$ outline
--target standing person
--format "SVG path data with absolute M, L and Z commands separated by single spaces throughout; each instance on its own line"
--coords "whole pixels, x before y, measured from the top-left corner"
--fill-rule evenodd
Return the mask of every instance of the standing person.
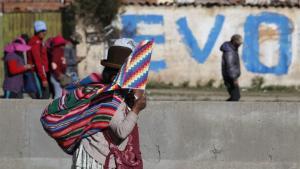
M 26 44 L 25 40 L 23 38 L 19 37 L 14 42 L 10 44 L 5 47 L 5 53 L 6 53 L 4 57 L 5 69 L 5 77 L 3 86 L 4 94 L 4 98 L 23 98 L 23 92 L 24 82 L 23 77 L 24 73 L 32 69 L 33 65 L 29 64 L 25 64 L 24 59 L 24 52 L 27 52 L 31 47 L 27 45 Z
M 232 36 L 230 41 L 228 42 L 223 43 L 223 44 L 220 49 L 223 53 L 222 58 L 222 74 L 224 81 L 226 87 L 230 96 L 231 97 L 226 100 L 229 101 L 239 101 L 240 97 L 240 92 L 238 78 L 239 78 L 241 73 L 240 68 L 240 61 L 238 51 L 238 49 L 242 43 L 242 36 L 237 34 Z
M 31 46 L 31 50 L 28 53 L 28 63 L 35 65 L 35 70 L 34 68 L 36 84 L 38 87 L 38 92 L 33 95 L 33 98 L 40 99 L 48 99 L 50 98 L 50 94 L 49 83 L 50 79 L 47 53 L 47 49 L 43 41 L 45 38 L 47 30 L 46 23 L 43 21 L 35 21 L 34 26 L 34 36 L 30 39 L 29 44 Z
M 20 35 L 22 39 L 24 39 L 26 43 L 27 45 L 29 41 L 30 40 L 28 34 L 24 33 Z
M 76 50 L 76 45 L 80 44 L 79 43 L 80 37 L 79 37 L 75 34 L 68 39 L 69 42 L 66 44 L 65 49 L 65 55 L 67 66 L 67 71 L 66 71 L 68 76 L 72 77 L 72 81 L 75 82 L 79 80 L 77 68 L 78 64 L 82 61 L 83 58 L 81 58 L 77 57 Z
M 54 98 L 57 98 L 61 96 L 62 94 L 62 88 L 71 83 L 71 78 L 66 75 L 66 71 L 67 67 L 66 60 L 64 56 L 64 48 L 67 43 L 67 42 L 61 35 L 57 35 L 59 36 L 54 37 L 51 42 L 52 46 L 50 49 L 50 57 L 49 57 L 51 65 L 51 83 L 53 84 L 54 90 Z
M 120 90 L 118 94 L 122 99 L 122 101 L 109 124 L 109 128 L 101 132 L 99 132 L 82 140 L 79 146 L 73 156 L 73 164 L 72 169 L 97 169 L 95 168 L 108 169 L 114 168 L 121 169 L 142 169 L 143 167 L 139 143 L 139 135 L 137 125 L 138 115 L 146 106 L 146 98 L 143 92 L 136 90 L 132 92 L 128 90 Z M 107 60 L 102 60 L 101 64 L 105 67 L 99 79 L 99 83 L 106 84 L 111 84 L 122 65 L 135 47 L 134 41 L 130 39 L 117 39 L 113 46 L 109 48 Z M 139 99 L 134 99 L 136 95 Z

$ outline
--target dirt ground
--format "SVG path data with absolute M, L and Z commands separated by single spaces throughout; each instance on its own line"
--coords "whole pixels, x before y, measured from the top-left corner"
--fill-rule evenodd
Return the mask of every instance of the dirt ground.
M 151 89 L 147 90 L 148 100 L 175 101 L 223 101 L 228 98 L 228 94 L 225 90 L 217 89 L 216 90 L 210 89 L 204 90 L 206 89 Z M 300 101 L 300 91 L 249 91 L 245 89 L 241 89 L 241 101 L 248 102 L 258 102 L 262 101 L 269 102 L 296 102 Z

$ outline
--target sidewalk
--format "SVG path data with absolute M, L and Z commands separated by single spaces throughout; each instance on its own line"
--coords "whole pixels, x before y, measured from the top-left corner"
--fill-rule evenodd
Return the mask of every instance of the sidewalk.
M 215 90 L 211 89 L 207 90 L 191 89 L 147 89 L 147 95 L 149 100 L 156 101 L 225 101 L 228 97 L 228 93 L 224 90 L 217 89 Z M 300 92 L 282 92 L 284 91 L 278 92 L 279 91 L 273 92 L 251 91 L 247 91 L 241 90 L 241 101 L 246 102 L 262 102 L 260 101 L 269 102 L 300 102 Z M 24 95 L 24 99 L 30 99 L 29 96 Z M 0 89 L 0 95 L 2 96 L 2 92 Z
M 150 100 L 173 101 L 223 101 L 227 99 L 228 98 L 228 94 L 225 89 L 223 90 L 218 89 L 214 91 L 214 90 L 211 89 L 207 90 L 191 89 L 149 89 L 147 92 L 149 101 Z M 241 93 L 241 101 L 250 102 L 258 102 L 262 101 L 269 102 L 296 102 L 300 101 L 300 92 L 289 92 L 277 91 L 273 92 L 269 91 L 269 92 L 258 91 L 252 92 L 254 91 L 248 91 L 242 90 Z

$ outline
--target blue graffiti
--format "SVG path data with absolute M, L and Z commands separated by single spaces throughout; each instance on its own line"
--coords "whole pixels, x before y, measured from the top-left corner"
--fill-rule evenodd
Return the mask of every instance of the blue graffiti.
M 166 65 L 165 60 L 161 60 L 157 61 L 151 61 L 150 68 L 150 70 L 155 71 L 153 72 L 158 72 L 162 70 L 166 69 L 167 66 Z
M 242 57 L 245 64 L 246 69 L 251 72 L 258 73 L 270 73 L 278 75 L 287 74 L 292 59 L 291 44 L 291 33 L 293 30 L 293 26 L 289 19 L 285 16 L 277 13 L 267 12 L 262 12 L 261 14 L 248 16 L 244 26 L 245 38 Z M 211 53 L 223 26 L 225 19 L 224 15 L 216 15 L 215 22 L 209 34 L 206 42 L 202 48 L 200 48 L 196 39 L 188 25 L 186 17 L 179 18 L 176 23 L 178 31 L 182 36 L 182 40 L 186 46 L 192 58 L 193 58 L 199 63 L 204 64 Z M 279 41 L 279 60 L 278 65 L 269 67 L 260 62 L 259 57 L 259 28 L 262 23 L 271 24 L 276 24 L 280 36 Z M 123 27 L 122 36 L 132 38 L 136 41 L 140 41 L 146 39 L 154 39 L 157 44 L 164 45 L 165 43 L 165 37 L 164 33 L 153 35 L 148 35 L 138 34 L 138 24 L 143 23 L 151 25 L 164 25 L 164 19 L 162 15 L 136 15 L 125 15 L 121 16 Z M 158 72 L 167 68 L 167 65 L 164 59 L 151 62 L 150 69 L 153 71 Z
M 154 39 L 156 44 L 164 44 L 165 42 L 165 38 L 164 34 L 156 35 L 141 35 L 137 34 L 137 30 L 138 24 L 142 22 L 148 24 L 157 24 L 162 25 L 164 24 L 162 15 L 123 15 L 122 17 L 121 15 L 122 23 L 123 27 L 122 36 L 125 37 L 131 38 L 138 42 L 142 40 L 149 39 Z M 167 68 L 165 60 L 160 60 L 158 61 L 151 61 L 150 68 L 150 70 L 155 71 L 153 72 L 158 72 Z
M 268 12 L 262 12 L 261 14 L 256 16 L 252 15 L 248 16 L 244 27 L 245 37 L 245 41 L 243 49 L 243 60 L 245 64 L 247 70 L 256 73 L 272 73 L 278 75 L 287 74 L 289 67 L 291 63 L 292 56 L 291 47 L 291 39 L 292 25 L 289 19 L 285 16 L 280 14 Z M 278 65 L 269 67 L 261 63 L 259 59 L 259 27 L 261 23 L 271 24 L 275 24 L 277 25 L 280 37 L 279 42 L 279 61 Z
M 152 24 L 157 24 L 162 25 L 164 24 L 162 15 L 123 15 L 122 17 L 121 15 L 122 23 L 123 27 L 122 36 L 125 37 L 131 38 L 138 42 L 142 40 L 149 39 L 154 39 L 156 44 L 164 44 L 165 42 L 165 38 L 164 34 L 156 35 L 141 35 L 137 34 L 137 28 L 139 23 Z
M 214 26 L 210 32 L 208 39 L 203 48 L 203 49 L 200 48 L 197 41 L 192 32 L 188 26 L 187 22 L 185 17 L 180 18 L 177 22 L 178 30 L 182 37 L 183 42 L 185 43 L 188 48 L 190 54 L 196 61 L 200 63 L 204 63 L 209 56 L 212 50 L 219 35 L 225 19 L 226 18 L 222 15 L 217 15 L 215 21 Z

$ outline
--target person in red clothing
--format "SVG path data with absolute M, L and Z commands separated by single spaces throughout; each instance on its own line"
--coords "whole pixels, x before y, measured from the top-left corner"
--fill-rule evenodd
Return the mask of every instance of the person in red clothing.
M 35 21 L 34 26 L 34 32 L 35 32 L 34 36 L 30 39 L 28 44 L 31 46 L 31 50 L 28 53 L 28 63 L 31 64 L 35 65 L 34 74 L 36 80 L 36 84 L 38 87 L 38 92 L 33 95 L 32 94 L 33 98 L 42 99 L 49 99 L 50 97 L 49 83 L 50 79 L 49 68 L 49 64 L 47 54 L 47 50 L 45 46 L 43 41 L 46 35 L 47 27 L 46 28 L 46 23 L 43 21 Z
M 60 35 L 58 35 L 51 40 L 50 56 L 51 70 L 51 83 L 53 84 L 54 90 L 54 98 L 57 98 L 61 96 L 62 94 L 62 88 L 71 83 L 71 79 L 70 77 L 66 75 L 66 71 L 67 67 L 66 60 L 64 56 L 64 48 L 67 43 L 67 41 Z
M 6 46 L 5 49 L 4 64 L 5 62 L 5 77 L 3 86 L 4 94 L 4 98 L 23 98 L 23 89 L 24 85 L 23 76 L 25 72 L 31 70 L 34 66 L 30 64 L 26 64 L 25 65 L 23 52 L 29 51 L 31 47 L 27 45 L 26 44 L 25 40 L 23 38 L 19 37 L 12 43 Z

